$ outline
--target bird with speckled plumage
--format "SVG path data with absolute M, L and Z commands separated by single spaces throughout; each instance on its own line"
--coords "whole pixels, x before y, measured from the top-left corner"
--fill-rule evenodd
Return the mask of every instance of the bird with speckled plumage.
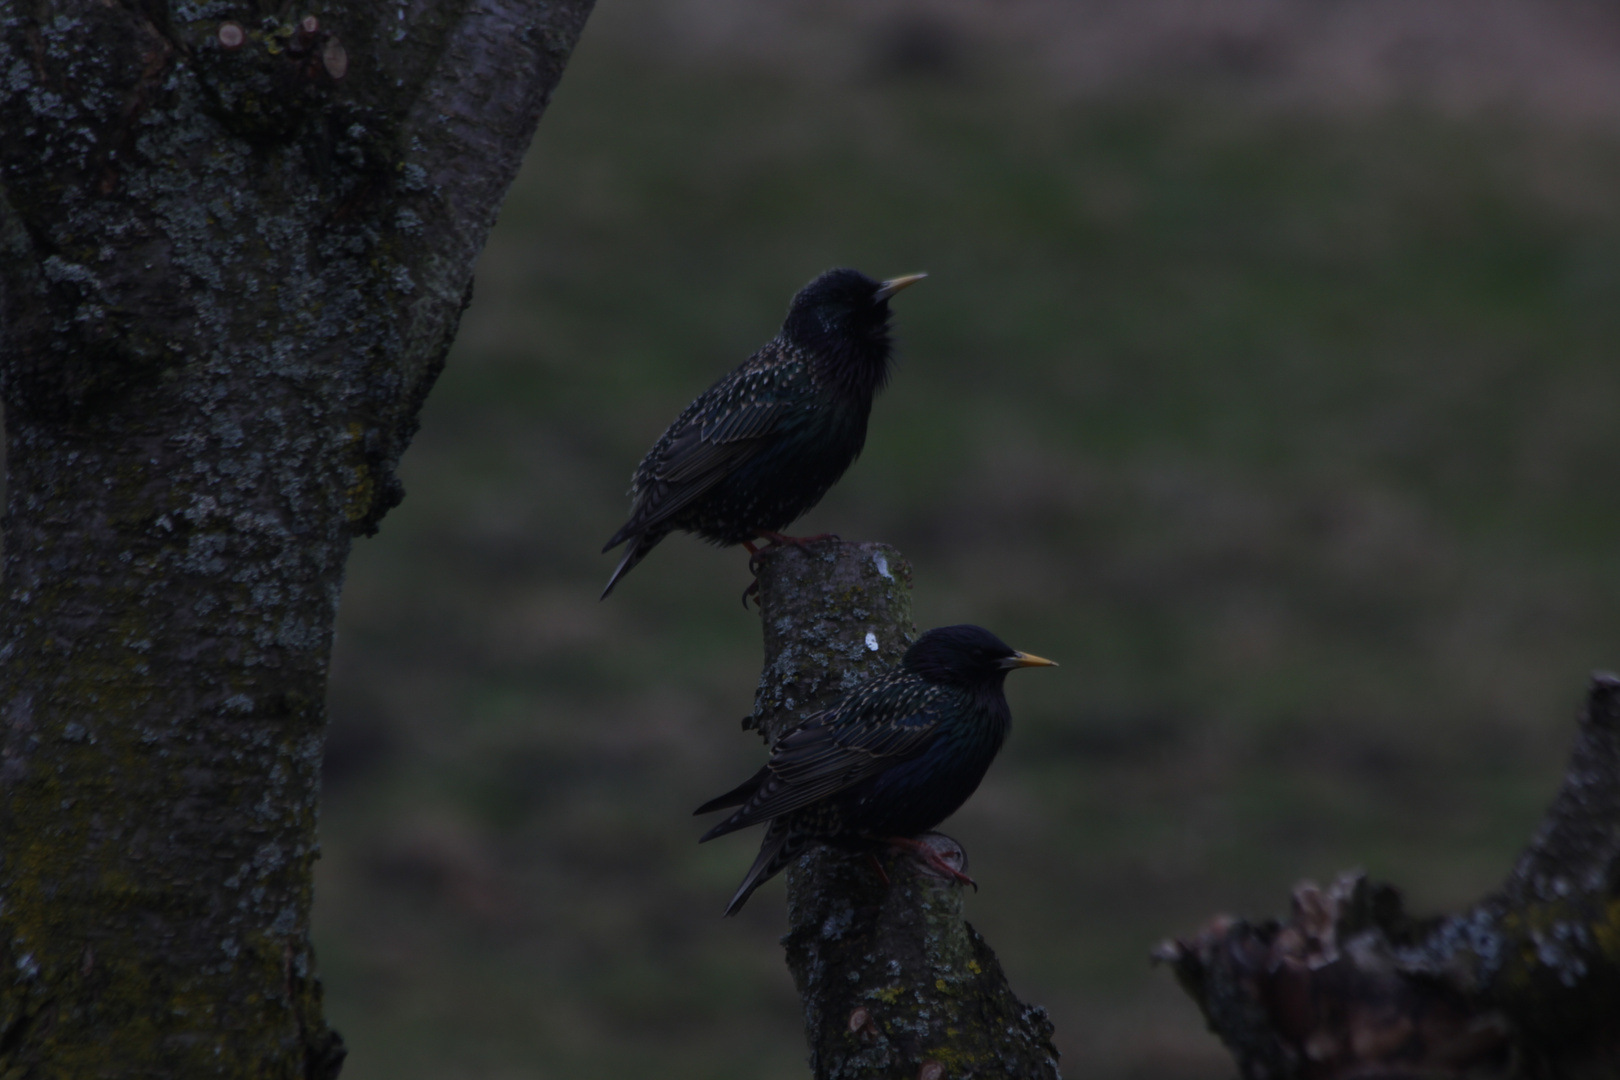
M 605 600 L 618 581 L 674 529 L 692 532 L 721 546 L 790 540 L 779 532 L 815 505 L 851 465 L 864 446 L 872 400 L 888 379 L 891 355 L 889 298 L 926 275 L 912 274 L 880 282 L 849 268 L 823 272 L 796 295 L 778 335 L 693 401 L 659 438 L 632 475 L 630 517 L 602 549 L 629 545 L 601 595 Z
M 725 912 L 734 915 L 756 889 L 815 842 L 871 851 L 886 844 L 908 848 L 952 878 L 970 880 L 912 839 L 932 829 L 958 809 L 976 789 L 1008 735 L 1012 717 L 1002 688 L 1009 670 L 1055 663 L 1017 650 L 980 626 L 960 625 L 933 629 L 918 637 L 895 668 L 857 685 L 832 707 L 809 717 L 774 743 L 768 764 L 742 784 L 696 809 L 697 815 L 733 806 L 740 808 L 701 837 L 700 843 L 756 823 L 769 822 L 760 851 Z

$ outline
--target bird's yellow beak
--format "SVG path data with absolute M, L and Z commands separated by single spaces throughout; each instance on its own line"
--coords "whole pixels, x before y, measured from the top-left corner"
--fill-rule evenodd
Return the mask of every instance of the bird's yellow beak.
M 927 277 L 927 273 L 917 273 L 901 276 L 882 282 L 875 295 L 878 301 L 885 300 L 907 287 Z
M 1002 666 L 1008 669 L 1044 666 L 1058 666 L 1056 662 L 1035 655 L 1017 651 L 1012 657 L 1005 658 L 1002 662 Z

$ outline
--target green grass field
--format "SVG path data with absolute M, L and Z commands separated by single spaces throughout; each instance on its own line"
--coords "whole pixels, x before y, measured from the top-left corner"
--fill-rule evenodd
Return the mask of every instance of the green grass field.
M 794 290 L 828 265 L 932 276 L 895 302 L 902 363 L 876 408 L 864 458 L 797 530 L 895 542 L 915 564 L 919 625 L 973 620 L 1064 666 L 1012 680 L 1013 740 L 976 798 L 946 828 L 969 848 L 981 890 L 967 905 L 1022 995 L 1051 1009 L 1067 1076 L 1180 1080 L 1232 1076 L 1226 1056 L 1148 949 L 1217 912 L 1274 913 L 1296 880 L 1361 866 L 1404 887 L 1419 910 L 1467 903 L 1503 875 L 1556 785 L 1588 671 L 1620 665 L 1620 212 L 1620 144 L 1510 121 L 1447 121 L 1404 110 L 1321 118 L 1198 100 L 1063 102 L 988 62 L 955 77 L 887 72 L 836 87 L 738 65 L 678 64 L 589 28 L 487 250 L 460 338 L 404 469 L 409 498 L 354 554 L 340 622 L 316 925 L 331 1017 L 351 1046 L 346 1078 L 803 1077 L 799 1009 L 776 942 L 786 926 L 780 885 L 767 886 L 736 921 L 718 915 L 753 853 L 752 834 L 698 848 L 691 808 L 757 766 L 763 750 L 736 722 L 749 711 L 760 655 L 757 619 L 740 608 L 746 556 L 675 536 L 598 604 L 613 558 L 596 552 L 625 514 L 624 486 L 640 454 L 691 396 L 773 334 Z

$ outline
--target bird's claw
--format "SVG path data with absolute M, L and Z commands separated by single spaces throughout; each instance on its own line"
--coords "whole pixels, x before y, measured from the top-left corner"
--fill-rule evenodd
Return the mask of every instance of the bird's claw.
M 743 593 L 742 602 L 744 607 L 748 607 L 748 598 L 758 594 L 758 576 L 763 567 L 763 559 L 771 550 L 784 545 L 790 546 L 803 547 L 819 541 L 830 540 L 836 541 L 840 539 L 836 534 L 826 533 L 808 537 L 794 537 L 772 531 L 762 531 L 757 535 L 768 542 L 764 548 L 758 547 L 754 542 L 745 540 L 741 543 L 749 553 L 748 567 L 756 579 Z
M 948 880 L 960 885 L 965 884 L 973 887 L 974 892 L 978 891 L 977 882 L 969 875 L 951 866 L 942 859 L 930 858 L 924 855 L 923 862 L 930 868 Z
M 950 841 L 955 853 L 959 856 L 962 864 L 961 868 L 949 862 L 934 845 L 922 840 L 905 837 L 896 837 L 889 840 L 891 846 L 911 853 L 932 873 L 956 884 L 971 885 L 976 893 L 978 889 L 976 881 L 964 871 L 966 863 L 966 852 L 954 841 Z
M 751 541 L 743 541 L 743 545 L 749 553 L 748 568 L 754 579 L 742 594 L 741 601 L 746 611 L 750 595 L 756 597 L 756 603 L 759 589 L 758 576 L 762 568 L 761 558 L 764 552 Z

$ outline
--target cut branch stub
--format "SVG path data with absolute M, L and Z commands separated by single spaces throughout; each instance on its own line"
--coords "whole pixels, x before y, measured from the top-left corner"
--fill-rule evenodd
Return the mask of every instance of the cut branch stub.
M 1221 917 L 1194 938 L 1162 944 L 1154 956 L 1168 963 L 1250 1078 L 1502 1078 L 1506 1079 L 1611 1077 L 1620 1072 L 1620 826 L 1620 678 L 1596 675 L 1565 780 L 1539 829 L 1502 887 L 1462 914 L 1419 922 L 1409 919 L 1395 890 L 1349 873 L 1325 891 L 1307 883 L 1296 890 L 1290 918 L 1256 925 Z
M 813 1074 L 820 1078 L 1058 1077 L 1057 1054 L 1045 1010 L 1021 1002 L 1011 991 L 993 951 L 962 917 L 962 891 L 907 856 L 880 857 L 891 883 L 886 885 L 869 858 L 816 845 L 790 868 L 788 875 L 790 932 L 784 939 L 788 963 L 803 1001 Z M 897 662 L 911 641 L 910 567 L 894 548 L 834 541 L 768 550 L 758 558 L 765 659 L 754 715 L 744 722 L 772 742 L 814 711 L 832 704 L 850 687 Z M 954 841 L 937 833 L 923 837 L 948 863 L 966 859 Z

